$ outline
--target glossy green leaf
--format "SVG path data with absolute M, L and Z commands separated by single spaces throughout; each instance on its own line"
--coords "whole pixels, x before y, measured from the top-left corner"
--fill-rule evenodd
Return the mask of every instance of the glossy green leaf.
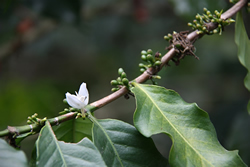
M 246 76 L 244 80 L 245 87 L 250 91 L 250 54 L 250 41 L 247 34 L 244 24 L 242 16 L 243 15 L 239 12 L 238 12 L 236 17 L 235 32 L 235 41 L 238 48 L 238 57 L 240 62 L 247 70 L 248 71 Z M 248 107 L 248 111 L 250 115 L 250 102 L 249 100 Z
M 98 150 L 91 141 L 87 138 L 82 139 L 80 142 L 75 144 L 71 143 L 67 143 L 60 141 L 57 140 L 48 121 L 47 121 L 45 126 L 44 126 L 40 132 L 39 137 L 36 143 L 37 166 L 42 166 L 40 167 L 49 166 L 72 166 L 91 167 L 96 166 L 104 167 L 106 166 Z
M 82 138 L 87 137 L 91 140 L 92 140 L 92 122 L 88 119 L 83 120 L 82 118 L 77 118 L 79 119 L 75 119 L 69 120 L 58 125 L 59 126 L 54 126 L 52 127 L 55 134 L 58 140 L 62 140 L 62 141 L 74 143 L 79 142 Z
M 137 107 L 134 116 L 134 122 L 135 126 L 141 133 L 147 137 L 160 133 L 166 133 L 172 140 L 173 144 L 170 151 L 169 160 L 170 166 L 182 166 L 189 167 L 197 166 L 199 167 L 204 166 L 235 166 L 240 167 L 245 165 L 239 156 L 237 151 L 228 151 L 221 146 L 217 139 L 216 133 L 207 113 L 199 108 L 195 103 L 191 104 L 184 102 L 182 98 L 173 90 L 168 90 L 162 87 L 151 85 L 145 85 L 134 83 L 135 87 L 131 90 L 135 93 Z
M 10 166 L 27 167 L 28 165 L 27 159 L 23 151 L 19 150 L 16 149 L 9 145 L 5 140 L 1 139 L 0 140 L 0 166 L 6 167 Z
M 126 167 L 130 166 L 133 167 L 141 167 L 145 166 L 150 167 L 158 167 L 162 166 L 166 167 L 168 163 L 166 159 L 159 153 L 154 144 L 151 138 L 146 138 L 137 131 L 136 128 L 131 125 L 121 121 L 109 119 L 101 120 L 97 120 L 94 118 L 92 118 L 94 123 L 93 130 L 93 141 L 94 143 L 101 153 L 104 160 L 109 167 L 121 167 L 119 166 Z

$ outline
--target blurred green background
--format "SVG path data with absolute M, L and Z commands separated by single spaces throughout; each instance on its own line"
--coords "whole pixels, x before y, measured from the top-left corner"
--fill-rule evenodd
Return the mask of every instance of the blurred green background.
M 117 68 L 122 67 L 125 71 L 129 79 L 133 79 L 140 74 L 138 65 L 141 61 L 140 56 L 141 50 L 151 48 L 154 52 L 158 51 L 164 54 L 168 42 L 164 41 L 163 36 L 174 31 L 190 30 L 187 23 L 192 21 L 196 13 L 202 13 L 203 6 L 211 10 L 226 10 L 232 5 L 226 0 L 157 0 L 153 1 L 147 0 L 106 0 L 102 1 L 84 0 L 4 0 L 0 7 L 0 130 L 4 129 L 9 125 L 13 126 L 26 124 L 27 117 L 37 112 L 40 117 L 54 117 L 67 106 L 62 101 L 65 97 L 66 92 L 73 93 L 78 90 L 81 83 L 86 81 L 90 95 L 90 102 L 93 102 L 111 93 L 110 81 L 117 78 Z M 247 71 L 240 64 L 237 57 L 237 50 L 234 40 L 234 24 L 225 28 L 223 35 L 205 36 L 196 42 L 196 54 L 200 59 L 199 61 L 190 56 L 186 57 L 177 67 L 173 62 L 159 73 L 163 77 L 158 83 L 162 86 L 176 91 L 188 102 L 195 102 L 203 109 L 208 112 L 215 127 L 221 144 L 228 150 L 238 149 L 241 156 L 246 163 L 250 166 L 250 119 L 246 109 L 249 93 L 244 86 L 243 81 Z M 97 118 L 115 118 L 133 124 L 133 113 L 135 109 L 135 101 L 132 97 L 128 100 L 121 98 L 94 112 Z M 159 150 L 167 157 L 171 143 L 170 139 L 164 135 L 155 135 L 153 138 Z M 22 149 L 26 152 L 28 157 L 35 141 L 35 135 L 23 141 Z M 249 14 L 244 12 L 248 34 L 250 31 Z

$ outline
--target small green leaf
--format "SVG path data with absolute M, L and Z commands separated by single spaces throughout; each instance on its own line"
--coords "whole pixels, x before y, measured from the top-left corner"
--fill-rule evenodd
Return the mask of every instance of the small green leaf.
M 199 108 L 196 104 L 191 104 L 184 102 L 182 98 L 177 93 L 172 90 L 168 90 L 162 87 L 151 85 L 144 85 L 136 83 L 132 83 L 135 87 L 131 90 L 135 94 L 137 106 L 134 116 L 134 122 L 135 126 L 144 136 L 148 137 L 160 133 L 166 133 L 172 140 L 173 144 L 170 152 L 169 159 L 170 166 L 186 166 L 184 167 L 193 166 L 215 166 L 213 167 L 222 166 L 235 166 L 240 167 L 245 165 L 239 156 L 237 151 L 227 151 L 221 146 L 217 139 L 216 133 L 207 113 Z
M 101 153 L 104 160 L 109 167 L 129 167 L 127 166 L 136 167 L 140 167 L 144 166 L 151 167 L 158 167 L 162 166 L 166 167 L 168 163 L 166 159 L 159 153 L 154 144 L 151 138 L 146 138 L 139 133 L 133 126 L 121 121 L 109 119 L 101 120 L 97 120 L 92 117 L 94 123 L 93 130 L 93 141 L 94 143 Z
M 40 132 L 39 137 L 36 143 L 36 147 L 37 165 L 42 167 L 47 166 L 77 166 L 90 167 L 97 166 L 104 167 L 106 166 L 98 150 L 91 141 L 87 138 L 82 139 L 80 142 L 75 144 L 71 143 L 67 143 L 60 141 L 57 140 L 48 121 L 47 121 L 45 126 L 44 126 Z
M 77 119 L 75 119 L 69 120 L 60 124 L 57 126 L 53 126 L 53 130 L 58 140 L 62 140 L 62 141 L 74 143 L 79 142 L 82 138 L 87 137 L 91 140 L 92 140 L 92 122 L 88 119 L 82 120 L 84 119 L 79 118 Z
M 250 91 L 250 53 L 250 41 L 247 34 L 244 24 L 241 12 L 238 12 L 236 17 L 235 32 L 235 42 L 238 48 L 238 57 L 240 62 L 247 70 L 247 74 L 244 80 L 245 87 Z M 250 102 L 249 100 L 248 107 L 248 111 L 250 115 Z
M 23 151 L 19 150 L 16 149 L 10 146 L 5 140 L 1 139 L 0 140 L 0 166 L 6 167 L 10 166 L 27 167 L 28 165 L 27 159 Z

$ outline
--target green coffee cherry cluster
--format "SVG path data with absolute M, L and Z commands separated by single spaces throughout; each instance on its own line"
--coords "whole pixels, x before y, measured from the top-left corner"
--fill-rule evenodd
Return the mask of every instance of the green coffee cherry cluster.
M 141 59 L 147 64 L 141 63 L 139 65 L 140 71 L 141 73 L 145 72 L 148 68 L 153 67 L 159 67 L 161 64 L 161 60 L 162 56 L 161 53 L 158 52 L 157 51 L 153 57 L 153 51 L 150 49 L 146 50 L 148 51 L 142 50 L 141 53 Z
M 48 119 L 45 117 L 42 119 L 41 119 L 37 117 L 39 115 L 36 113 L 34 114 L 33 115 L 28 117 L 27 124 L 31 124 L 36 123 L 34 124 L 44 125 L 46 120 Z
M 120 68 L 119 67 L 118 72 L 119 77 L 115 80 L 111 80 L 111 85 L 115 86 L 116 87 L 111 89 L 112 92 L 116 92 L 118 90 L 122 87 L 124 86 L 128 89 L 129 89 L 133 86 L 129 83 L 129 79 L 128 81 L 127 76 L 126 74 L 122 68 Z
M 62 115 L 72 112 L 78 112 L 75 118 L 76 119 L 82 117 L 84 119 L 86 117 L 85 113 L 83 113 L 82 114 L 81 109 L 74 108 L 72 107 L 68 107 L 70 108 L 66 108 L 62 111 L 58 113 L 61 115 Z M 69 104 L 68 103 L 66 99 L 63 99 L 63 101 L 65 104 Z
M 193 20 L 193 23 L 188 23 L 188 26 L 193 27 L 191 28 L 195 29 L 199 31 L 196 33 L 201 34 L 205 33 L 208 34 L 214 34 L 219 33 L 221 36 L 223 29 L 223 27 L 228 25 L 235 21 L 234 20 L 230 18 L 225 20 L 221 19 L 220 17 L 223 11 L 219 12 L 216 10 L 215 10 L 213 15 L 208 9 L 205 8 L 203 9 L 205 13 L 203 15 L 197 14 L 195 18 L 197 19 Z M 210 22 L 219 24 L 217 25 L 219 26 L 215 29 L 211 31 L 208 28 L 208 23 L 210 23 Z
M 66 114 L 72 112 L 81 112 L 81 110 L 79 109 L 74 108 L 70 107 L 68 108 L 66 108 L 62 111 L 58 113 L 61 115 Z M 64 101 L 64 103 L 68 104 L 66 100 L 67 99 L 62 100 Z

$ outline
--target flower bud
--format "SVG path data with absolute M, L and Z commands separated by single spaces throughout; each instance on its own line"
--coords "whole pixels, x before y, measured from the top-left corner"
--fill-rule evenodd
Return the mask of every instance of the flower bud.
M 113 92 L 115 92 L 120 89 L 118 88 L 112 88 L 111 91 Z
M 144 50 L 142 50 L 141 53 L 141 55 L 146 55 L 148 53 Z
M 150 49 L 148 49 L 147 52 L 147 54 L 152 54 L 154 52 Z
M 203 11 L 206 13 L 208 11 L 207 8 L 203 8 Z
M 67 108 L 65 108 L 64 110 L 65 112 L 69 112 L 71 111 Z
M 44 118 L 40 120 L 40 125 L 44 125 L 46 120 L 47 120 L 47 117 L 44 117 Z
M 161 79 L 161 76 L 157 75 L 152 77 L 155 79 Z
M 118 74 L 121 75 L 123 71 L 124 72 L 125 71 L 121 68 L 118 69 Z
M 205 32 L 201 31 L 197 31 L 197 34 L 203 34 Z
M 141 68 L 140 71 L 142 73 L 143 73 L 147 70 L 145 68 Z
M 231 19 L 228 19 L 230 23 L 236 22 L 234 21 L 236 20 L 229 18 Z M 250 4 L 250 3 L 249 2 L 249 4 Z
M 63 111 L 59 112 L 59 115 L 62 115 L 68 113 L 66 111 Z
M 218 33 L 218 31 L 219 30 L 215 29 L 213 31 L 214 34 Z
M 150 54 L 147 55 L 147 60 L 151 62 L 155 61 L 154 60 L 152 55 Z
M 122 72 L 121 77 L 122 78 L 126 78 L 127 76 L 125 72 Z
M 117 80 L 111 80 L 111 85 L 115 86 L 119 84 Z
M 122 81 L 125 86 L 127 86 L 129 84 L 129 80 L 127 78 L 123 78 Z
M 161 65 L 161 61 L 156 61 L 155 64 L 157 66 Z
M 67 98 L 63 99 L 63 103 L 68 104 L 66 99 Z
M 72 112 L 79 111 L 79 109 L 71 107 L 70 110 Z
M 121 77 L 118 77 L 117 80 L 118 83 L 121 83 L 122 82 Z
M 194 25 L 191 23 L 186 24 L 191 27 Z
M 198 24 L 196 24 L 197 28 L 201 28 L 201 26 L 198 22 Z
M 146 61 L 147 59 L 146 55 L 142 55 L 141 58 L 143 61 Z
M 169 37 L 165 35 L 164 38 L 166 40 L 170 40 L 170 38 Z
M 139 67 L 142 68 L 146 67 L 145 66 L 143 63 L 139 63 Z

